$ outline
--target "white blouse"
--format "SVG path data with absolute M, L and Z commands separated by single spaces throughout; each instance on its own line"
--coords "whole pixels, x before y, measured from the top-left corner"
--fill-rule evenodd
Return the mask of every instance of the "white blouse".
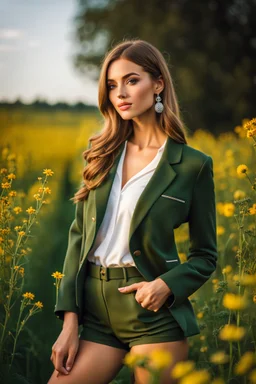
M 129 233 L 131 220 L 135 207 L 140 196 L 153 174 L 161 158 L 167 139 L 164 144 L 159 148 L 157 154 L 149 164 L 136 174 L 121 188 L 122 182 L 122 178 L 123 164 L 126 152 L 127 144 L 127 140 L 121 156 L 119 162 L 103 220 L 97 234 L 94 245 L 88 255 L 88 260 L 96 264 L 106 267 L 114 267 L 135 266 L 133 258 L 129 251 Z

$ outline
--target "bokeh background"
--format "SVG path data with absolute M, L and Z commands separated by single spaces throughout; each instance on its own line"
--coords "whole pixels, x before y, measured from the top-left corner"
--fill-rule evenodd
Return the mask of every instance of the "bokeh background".
M 213 157 L 217 207 L 219 260 L 215 278 L 219 275 L 223 277 L 223 268 L 229 264 L 235 270 L 237 263 L 236 254 L 238 247 L 239 234 L 235 215 L 234 194 L 239 192 L 255 200 L 255 192 L 247 178 L 237 175 L 237 167 L 241 164 L 246 164 L 251 172 L 255 171 L 255 150 L 253 138 L 246 137 L 245 122 L 255 117 L 256 59 L 256 2 L 252 0 L 209 0 L 205 1 L 173 0 L 78 0 L 18 0 L 0 1 L 0 148 L 15 157 L 17 166 L 14 187 L 23 198 L 21 218 L 25 217 L 27 208 L 33 204 L 38 188 L 38 179 L 44 169 L 52 169 L 54 174 L 49 181 L 51 192 L 33 230 L 33 237 L 28 241 L 31 251 L 25 266 L 24 290 L 34 293 L 37 299 L 43 302 L 43 310 L 31 319 L 21 337 L 16 360 L 16 369 L 27 383 L 45 383 L 53 370 L 50 360 L 51 347 L 61 329 L 61 322 L 54 317 L 55 291 L 54 280 L 51 274 L 55 271 L 61 271 L 67 245 L 68 229 L 74 214 L 74 207 L 70 200 L 80 183 L 84 163 L 82 153 L 87 146 L 89 136 L 101 129 L 102 118 L 97 108 L 97 82 L 101 62 L 106 51 L 121 40 L 132 38 L 141 38 L 157 46 L 166 59 L 172 75 L 188 137 L 188 144 L 203 151 Z M 191 356 L 203 367 L 207 359 L 200 348 L 207 348 L 207 342 L 216 328 L 212 312 L 207 321 L 208 310 L 203 310 L 209 297 L 225 290 L 219 290 L 209 281 L 198 293 L 194 303 L 202 331 L 207 336 L 206 341 L 197 337 L 191 338 Z M 177 229 L 176 237 L 180 257 L 185 261 L 189 243 L 187 226 Z M 247 224 L 251 231 L 255 231 L 255 215 L 249 215 Z M 121 373 L 115 381 L 122 383 L 128 382 L 126 373 Z

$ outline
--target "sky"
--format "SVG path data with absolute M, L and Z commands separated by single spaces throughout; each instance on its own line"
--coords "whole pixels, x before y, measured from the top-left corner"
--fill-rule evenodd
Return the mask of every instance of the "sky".
M 27 103 L 31 103 L 37 98 L 45 99 L 50 103 L 61 101 L 72 103 L 79 101 L 89 104 L 97 104 L 97 82 L 83 76 L 76 71 L 73 65 L 71 56 L 74 52 L 75 47 L 73 35 L 74 25 L 72 21 L 77 9 L 77 0 L 0 0 L 0 101 L 6 100 L 12 102 L 18 98 Z

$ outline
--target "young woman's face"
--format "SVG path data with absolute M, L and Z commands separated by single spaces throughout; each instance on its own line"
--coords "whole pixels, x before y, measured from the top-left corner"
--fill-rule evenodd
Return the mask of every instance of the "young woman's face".
M 128 120 L 141 115 L 150 109 L 154 107 L 156 94 L 161 92 L 162 90 L 157 82 L 152 80 L 149 73 L 145 72 L 142 67 L 132 62 L 125 59 L 118 59 L 110 64 L 107 74 L 107 82 L 109 99 L 112 104 L 121 117 L 125 120 Z M 123 106 L 120 104 L 127 104 Z

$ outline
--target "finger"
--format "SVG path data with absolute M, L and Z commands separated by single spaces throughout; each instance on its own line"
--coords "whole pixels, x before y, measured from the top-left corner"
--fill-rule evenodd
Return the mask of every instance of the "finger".
M 142 283 L 136 283 L 134 284 L 133 284 L 129 286 L 118 288 L 118 290 L 122 293 L 129 293 L 134 291 L 140 288 L 141 284 Z
M 56 356 L 56 363 L 55 368 L 58 372 L 66 375 L 69 374 L 69 373 L 63 365 L 63 363 L 64 355 L 60 353 L 57 353 Z
M 74 351 L 70 352 L 70 353 L 66 362 L 66 369 L 67 371 L 71 371 L 71 369 L 72 369 L 75 357 L 76 356 L 75 351 Z

